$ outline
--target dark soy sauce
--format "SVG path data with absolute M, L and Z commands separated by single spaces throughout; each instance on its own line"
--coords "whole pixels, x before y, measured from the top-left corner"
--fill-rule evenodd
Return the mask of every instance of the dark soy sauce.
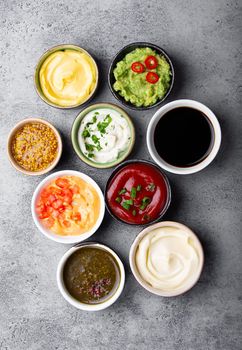
M 171 110 L 164 115 L 159 121 L 155 129 L 154 136 L 154 142 L 156 150 L 161 158 L 171 165 L 179 167 L 189 167 L 197 164 L 206 158 L 212 146 L 213 140 L 213 128 L 207 117 L 201 111 L 187 107 L 180 107 Z

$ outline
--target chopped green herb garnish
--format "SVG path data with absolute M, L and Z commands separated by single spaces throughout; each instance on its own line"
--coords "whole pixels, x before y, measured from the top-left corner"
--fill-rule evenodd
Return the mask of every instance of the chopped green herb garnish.
M 89 130 L 85 128 L 82 133 L 82 136 L 85 138 L 90 137 L 90 135 Z
M 150 183 L 147 187 L 147 190 L 153 192 L 155 189 L 155 184 L 154 183 Z
M 89 152 L 93 152 L 96 147 L 97 151 L 99 151 L 103 148 L 100 145 L 99 139 L 94 135 L 92 135 L 92 139 L 95 144 L 96 145 L 85 143 L 86 150 Z
M 130 204 L 129 204 L 125 201 L 121 204 L 124 209 L 129 210 L 130 208 Z
M 135 208 L 132 212 L 132 215 L 135 216 L 136 216 L 136 212 Z
M 94 151 L 95 145 L 90 144 L 86 143 L 85 144 L 86 150 L 90 152 Z
M 119 194 L 123 194 L 126 193 L 127 189 L 126 191 L 126 188 L 124 188 L 120 190 L 119 193 Z
M 88 158 L 93 158 L 94 156 L 94 154 L 92 153 L 88 153 Z
M 133 199 L 128 199 L 130 200 L 126 200 L 125 202 L 130 205 L 133 205 Z
M 109 143 L 105 142 L 105 146 L 107 146 L 107 144 Z
M 122 201 L 121 197 L 117 197 L 115 200 L 116 202 L 121 203 L 121 199 Z
M 92 135 L 92 139 L 95 144 L 95 148 L 96 147 L 99 152 L 102 148 L 100 145 L 100 143 L 99 139 L 96 135 Z
M 137 189 L 138 192 L 141 191 L 142 186 L 140 185 L 138 185 L 136 189 Z
M 95 135 L 92 135 L 92 139 L 94 143 L 98 143 L 99 142 L 99 138 Z
M 104 122 L 99 122 L 97 125 L 97 127 L 100 133 L 106 133 L 106 129 L 108 126 L 112 121 L 112 119 L 110 115 L 108 114 L 103 121 Z
M 90 125 L 91 125 L 95 124 L 97 120 L 97 117 L 94 115 L 91 122 L 88 122 L 85 127 L 86 130 Z
M 137 191 L 138 190 L 134 187 L 131 188 L 131 193 L 130 194 L 131 198 L 135 199 L 136 197 Z
M 99 113 L 97 110 L 94 114 L 98 115 Z
M 142 203 L 140 207 L 141 210 L 144 210 L 150 202 L 152 200 L 148 197 L 144 197 L 142 200 Z
M 143 220 L 147 221 L 148 220 L 150 219 L 150 215 L 146 214 L 145 214 L 142 219 Z

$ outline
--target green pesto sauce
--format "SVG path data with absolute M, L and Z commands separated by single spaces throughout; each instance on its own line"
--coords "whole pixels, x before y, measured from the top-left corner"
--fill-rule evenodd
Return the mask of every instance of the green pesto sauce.
M 98 304 L 103 302 L 111 297 L 117 289 L 120 281 L 120 272 L 118 264 L 112 254 L 100 248 L 94 247 L 83 247 L 74 252 L 67 260 L 64 267 L 63 274 L 64 283 L 68 292 L 76 299 L 83 303 L 90 304 Z

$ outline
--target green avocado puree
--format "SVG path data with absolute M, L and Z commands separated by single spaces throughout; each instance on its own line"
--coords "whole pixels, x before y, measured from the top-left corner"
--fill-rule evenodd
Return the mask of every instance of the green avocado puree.
M 146 47 L 147 48 L 138 48 L 127 54 L 124 59 L 118 62 L 113 72 L 116 80 L 113 86 L 114 90 L 116 91 L 127 101 L 138 107 L 146 107 L 155 104 L 158 100 L 163 98 L 170 86 L 171 78 L 171 68 L 164 56 L 158 54 L 150 48 Z M 158 66 L 154 69 L 150 70 L 146 68 L 143 73 L 136 73 L 132 71 L 131 66 L 133 62 L 141 62 L 145 67 L 145 61 L 148 56 L 155 56 L 158 62 Z M 158 83 L 152 84 L 146 81 L 146 76 L 149 71 L 157 73 L 159 77 Z

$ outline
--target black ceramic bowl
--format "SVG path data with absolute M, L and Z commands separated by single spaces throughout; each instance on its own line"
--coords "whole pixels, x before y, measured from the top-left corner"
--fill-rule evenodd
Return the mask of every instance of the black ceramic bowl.
M 169 207 L 171 200 L 171 190 L 169 181 L 167 177 L 163 171 L 155 164 L 152 162 L 145 160 L 135 159 L 131 159 L 133 160 L 128 160 L 123 162 L 116 167 L 108 179 L 107 183 L 106 184 L 104 192 L 105 202 L 106 207 L 109 213 L 114 219 L 127 225 L 138 226 L 145 226 L 150 225 L 160 220 L 164 215 Z M 166 185 L 167 193 L 167 199 L 165 204 L 157 218 L 153 220 L 146 223 L 139 224 L 135 223 L 130 223 L 125 221 L 118 217 L 114 214 L 109 206 L 107 198 L 107 192 L 111 181 L 118 171 L 127 165 L 131 164 L 133 163 L 141 163 L 149 165 L 155 168 L 160 173 L 164 180 Z
M 171 91 L 174 83 L 174 68 L 170 58 L 164 50 L 158 46 L 147 42 L 135 42 L 137 43 L 132 43 L 126 46 L 119 51 L 113 59 L 109 69 L 108 76 L 108 84 L 111 91 L 115 98 L 119 101 L 124 105 L 132 109 L 139 110 L 147 110 L 158 106 L 167 98 Z M 160 99 L 154 104 L 146 107 L 140 106 L 142 107 L 137 107 L 131 103 L 126 101 L 118 92 L 113 89 L 113 84 L 116 82 L 113 72 L 118 62 L 122 60 L 125 56 L 127 54 L 137 48 L 142 48 L 144 47 L 148 47 L 154 50 L 159 54 L 165 57 L 170 66 L 172 74 L 171 79 L 170 86 L 167 92 L 162 99 Z

